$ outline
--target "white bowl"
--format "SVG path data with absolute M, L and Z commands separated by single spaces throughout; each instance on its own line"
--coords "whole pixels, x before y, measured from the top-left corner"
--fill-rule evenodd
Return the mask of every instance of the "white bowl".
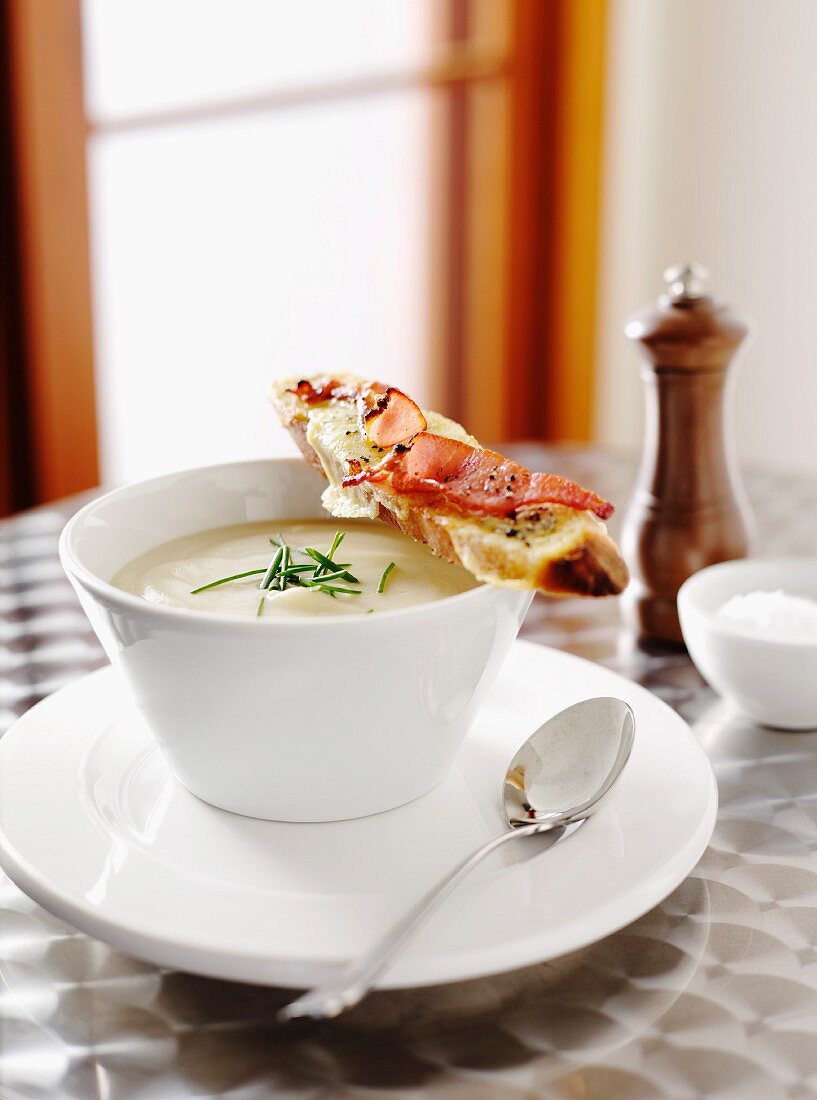
M 427 604 L 369 615 L 256 619 L 158 606 L 111 586 L 110 578 L 131 559 L 169 540 L 211 527 L 269 519 L 326 518 L 320 503 L 322 480 L 302 459 L 277 459 L 207 467 L 167 475 L 111 492 L 88 505 L 67 523 L 60 541 L 61 561 L 107 654 L 122 670 L 138 705 L 181 783 L 205 801 L 244 815 L 287 821 L 321 821 L 363 816 L 392 808 L 425 794 L 445 776 L 485 694 L 509 650 L 532 598 L 531 593 L 485 585 Z
M 770 591 L 781 589 L 790 594 L 817 599 L 817 558 L 785 558 L 781 559 L 748 559 L 722 563 L 704 569 L 686 581 L 678 593 L 678 607 L 683 636 L 693 661 L 711 686 L 760 724 L 789 729 L 811 729 L 817 727 L 817 642 L 799 640 L 783 641 L 753 636 L 734 624 L 717 619 L 717 611 L 731 597 L 757 590 Z

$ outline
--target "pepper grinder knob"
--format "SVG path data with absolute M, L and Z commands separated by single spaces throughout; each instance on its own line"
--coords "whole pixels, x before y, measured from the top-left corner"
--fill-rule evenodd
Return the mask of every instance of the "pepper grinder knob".
M 666 269 L 663 276 L 668 286 L 667 300 L 675 305 L 704 298 L 711 298 L 707 289 L 711 273 L 702 265 L 693 261 L 672 266 Z
M 642 462 L 636 486 L 625 520 L 622 545 L 633 578 L 624 603 L 642 638 L 682 644 L 675 597 L 681 584 L 696 571 L 716 562 L 747 556 L 753 526 L 734 460 L 731 406 L 731 363 L 752 329 L 749 318 L 714 300 L 708 289 L 709 273 L 701 265 L 689 262 L 666 269 L 667 291 L 628 320 L 624 333 L 638 346 L 646 392 L 647 415 Z

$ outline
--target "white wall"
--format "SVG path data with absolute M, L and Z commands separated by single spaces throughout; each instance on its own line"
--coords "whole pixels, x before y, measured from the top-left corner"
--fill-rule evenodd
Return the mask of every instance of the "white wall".
M 600 366 L 599 437 L 611 443 L 640 443 L 642 403 L 635 353 L 621 333 L 625 316 L 661 291 L 661 272 L 669 263 L 693 258 L 711 268 L 716 295 L 751 313 L 758 323 L 758 334 L 742 363 L 737 396 L 737 443 L 742 460 L 817 471 L 817 2 L 813 0 L 613 0 L 611 22 L 601 300 L 599 335 Z

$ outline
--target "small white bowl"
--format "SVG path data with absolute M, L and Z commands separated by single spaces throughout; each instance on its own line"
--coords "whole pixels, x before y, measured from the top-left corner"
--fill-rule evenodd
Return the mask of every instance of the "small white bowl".
M 276 459 L 216 466 L 167 475 L 117 490 L 90 503 L 67 523 L 60 541 L 61 561 L 107 654 L 123 671 L 136 702 L 179 780 L 202 800 L 243 815 L 287 821 L 322 821 L 364 816 L 392 808 L 424 794 L 445 776 L 486 692 L 508 652 L 532 598 L 529 592 L 483 585 L 439 601 L 392 611 L 337 617 L 248 618 L 158 606 L 111 586 L 110 578 L 131 559 L 171 539 L 213 527 L 262 520 L 326 518 L 320 502 L 322 479 L 301 459 Z
M 717 618 L 718 609 L 733 596 L 758 590 L 765 591 L 783 590 L 789 594 L 817 599 L 817 558 L 783 558 L 779 559 L 747 559 L 721 563 L 704 569 L 686 581 L 678 593 L 678 608 L 683 635 L 690 654 L 700 672 L 713 688 L 760 724 L 792 730 L 817 728 L 817 642 L 798 640 L 779 640 L 754 636 L 740 627 Z

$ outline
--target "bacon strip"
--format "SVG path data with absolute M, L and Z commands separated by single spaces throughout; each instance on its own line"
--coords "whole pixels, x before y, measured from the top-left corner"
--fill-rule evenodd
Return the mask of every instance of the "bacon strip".
M 296 386 L 288 391 L 308 405 L 326 402 L 333 399 L 338 400 L 357 401 L 360 420 L 361 432 L 374 444 L 381 447 L 391 447 L 399 443 L 406 443 L 427 427 L 426 419 L 418 405 L 404 393 L 395 387 L 387 387 L 376 381 L 356 387 L 350 386 L 330 377 L 313 380 L 305 379 L 299 381 Z
M 595 494 L 570 481 L 555 475 L 532 472 L 497 453 L 473 447 L 466 443 L 422 431 L 408 447 L 398 447 L 380 463 L 349 476 L 341 483 L 345 487 L 389 479 L 396 492 L 425 495 L 428 504 L 454 507 L 469 512 L 499 517 L 511 517 L 521 510 L 549 503 L 557 503 L 579 510 L 590 511 L 605 520 L 613 513 L 613 506 Z
M 294 394 L 307 404 L 314 404 L 324 402 L 343 393 L 351 395 L 349 391 L 338 380 L 328 377 L 313 380 L 303 379 L 299 381 L 295 387 L 287 391 Z
M 427 428 L 427 421 L 419 406 L 403 392 L 393 387 L 388 387 L 383 394 L 372 390 L 360 397 L 362 426 L 369 441 L 381 447 L 391 447 L 397 444 L 405 444 Z

